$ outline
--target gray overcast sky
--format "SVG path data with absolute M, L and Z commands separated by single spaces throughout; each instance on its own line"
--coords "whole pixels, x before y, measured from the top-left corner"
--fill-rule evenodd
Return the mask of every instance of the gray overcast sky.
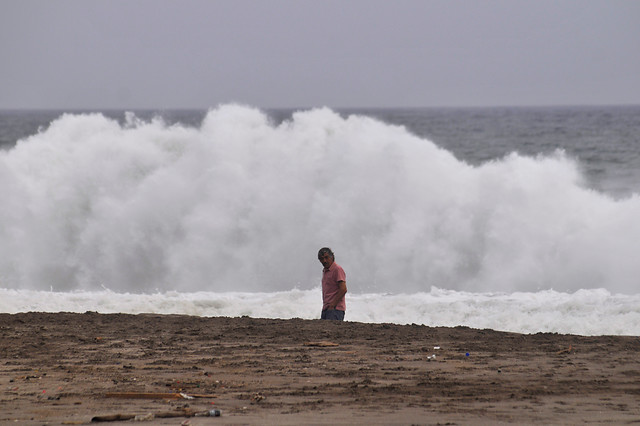
M 205 1 L 185 0 L 0 0 L 0 108 L 204 108 L 232 101 L 260 107 L 343 107 L 640 104 L 640 1 L 626 0 L 488 0 L 478 1 L 446 0 L 422 1 L 400 0 L 253 0 Z

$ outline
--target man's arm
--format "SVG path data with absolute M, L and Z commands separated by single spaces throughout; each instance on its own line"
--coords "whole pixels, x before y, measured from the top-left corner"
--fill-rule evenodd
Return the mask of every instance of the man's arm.
M 346 281 L 338 281 L 338 287 L 339 287 L 338 291 L 331 302 L 328 309 L 335 310 L 336 306 L 339 302 L 344 296 L 347 292 Z

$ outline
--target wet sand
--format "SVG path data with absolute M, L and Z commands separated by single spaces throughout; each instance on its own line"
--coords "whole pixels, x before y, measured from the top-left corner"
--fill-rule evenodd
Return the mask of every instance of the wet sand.
M 607 336 L 588 337 L 544 333 L 529 335 L 457 327 L 453 328 L 290 319 L 208 318 L 172 315 L 29 313 L 12 315 L 0 313 L 0 424 L 88 424 L 96 417 L 122 414 L 124 418 L 139 416 L 155 424 L 501 424 L 619 424 L 640 422 L 640 341 L 639 337 Z M 215 408 L 222 412 L 219 418 L 188 416 Z M 159 417 L 164 413 L 183 417 Z M 185 400 L 181 394 L 198 397 Z

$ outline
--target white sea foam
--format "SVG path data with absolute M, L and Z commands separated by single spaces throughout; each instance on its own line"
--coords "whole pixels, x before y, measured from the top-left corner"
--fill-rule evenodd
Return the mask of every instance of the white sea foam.
M 335 249 L 338 262 L 346 269 L 350 294 L 388 293 L 384 301 L 402 294 L 428 294 L 431 287 L 476 293 L 497 292 L 536 292 L 547 289 L 570 293 L 583 289 L 604 288 L 613 293 L 636 294 L 640 265 L 633 254 L 640 252 L 640 196 L 617 200 L 584 187 L 578 165 L 560 151 L 551 156 L 526 157 L 515 154 L 475 167 L 456 159 L 451 153 L 396 126 L 360 116 L 342 117 L 327 108 L 296 113 L 291 120 L 275 127 L 263 112 L 247 107 L 228 105 L 209 111 L 200 127 L 169 126 L 158 119 L 143 123 L 130 113 L 124 126 L 99 114 L 62 116 L 39 133 L 20 141 L 13 149 L 0 152 L 0 288 L 94 292 L 104 287 L 119 293 L 189 294 L 204 291 L 226 294 L 231 291 L 267 293 L 314 288 L 319 280 L 318 248 L 327 245 Z M 411 303 L 415 297 L 406 297 L 402 303 Z
M 409 294 L 349 294 L 346 320 L 373 323 L 422 324 L 432 326 L 465 326 L 523 333 L 552 332 L 586 335 L 640 335 L 640 295 L 632 296 L 614 295 L 605 290 L 581 290 L 574 293 L 564 293 L 548 290 L 532 293 L 468 293 L 433 288 L 428 292 Z M 232 292 L 218 293 L 206 292 L 186 293 L 172 292 L 148 294 L 115 293 L 107 290 L 86 292 L 60 292 L 0 289 L 0 312 L 12 313 L 33 311 L 46 312 L 75 312 L 96 311 L 102 313 L 133 313 L 183 314 L 202 316 L 247 316 L 265 318 L 294 318 L 319 319 L 320 293 L 318 289 L 251 293 Z

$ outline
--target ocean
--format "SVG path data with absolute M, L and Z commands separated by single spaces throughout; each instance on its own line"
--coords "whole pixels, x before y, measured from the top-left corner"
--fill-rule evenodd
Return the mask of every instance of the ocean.
M 328 109 L 269 110 L 240 105 L 223 105 L 207 110 L 181 111 L 0 111 L 0 312 L 44 311 L 149 313 L 319 319 L 321 305 L 319 247 L 330 246 L 347 274 L 347 321 L 475 327 L 524 333 L 551 332 L 591 335 L 640 335 L 640 263 L 636 258 L 640 245 L 640 106 L 518 108 Z

